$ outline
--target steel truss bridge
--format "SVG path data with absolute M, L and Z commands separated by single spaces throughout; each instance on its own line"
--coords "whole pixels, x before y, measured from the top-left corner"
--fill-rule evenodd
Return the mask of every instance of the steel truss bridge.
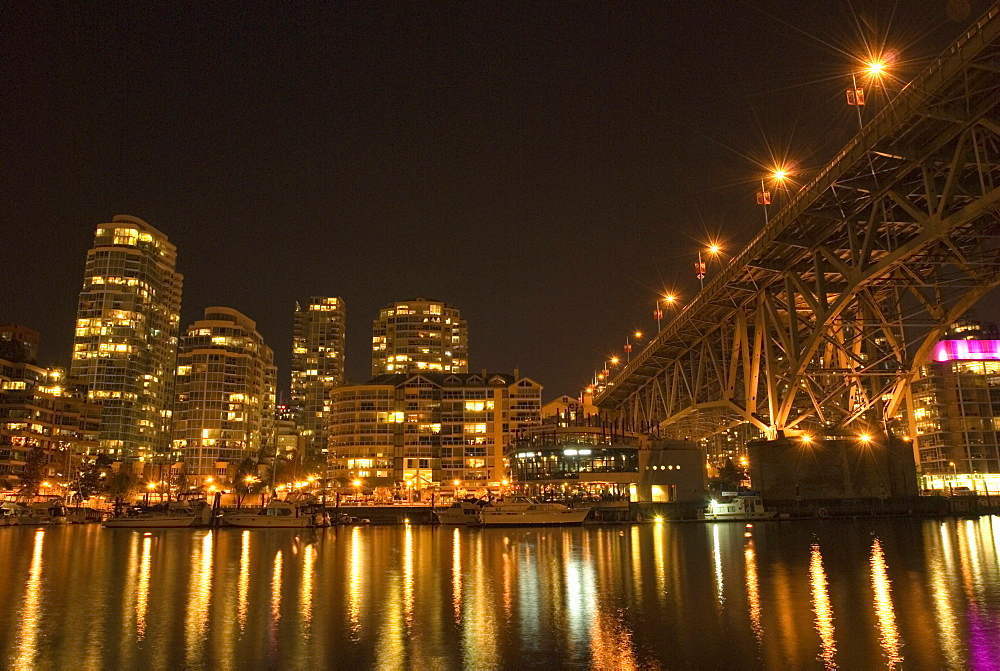
M 749 421 L 771 438 L 824 427 L 908 430 L 892 424 L 910 402 L 910 383 L 948 326 L 1000 280 L 1000 7 L 998 3 L 897 96 L 819 174 L 794 195 L 765 228 L 596 395 L 595 403 L 624 425 L 679 438 L 701 438 Z

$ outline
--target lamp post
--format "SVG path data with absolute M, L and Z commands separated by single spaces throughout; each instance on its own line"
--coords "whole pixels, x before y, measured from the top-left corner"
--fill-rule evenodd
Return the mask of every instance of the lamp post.
M 866 104 L 864 88 L 858 86 L 857 79 L 858 71 L 852 70 L 851 74 L 852 82 L 852 88 L 847 90 L 846 94 L 847 104 L 856 108 L 859 131 L 863 129 L 863 122 L 861 108 Z M 887 63 L 883 60 L 876 58 L 871 58 L 865 63 L 861 73 L 864 74 L 868 82 L 876 84 L 887 74 Z
M 770 174 L 761 178 L 761 189 L 757 194 L 757 204 L 764 206 L 765 222 L 766 226 L 769 222 L 769 216 L 768 207 L 771 203 L 771 191 L 768 190 L 765 184 L 765 179 L 769 179 L 774 183 L 775 187 L 781 186 L 788 177 L 789 173 L 787 169 L 783 167 L 779 167 L 772 170 Z
M 696 273 L 701 285 L 702 290 L 704 287 L 704 279 L 706 274 L 707 266 L 702 257 L 702 250 L 699 249 L 698 254 L 698 261 L 695 265 Z M 721 252 L 721 247 L 715 243 L 711 243 L 705 251 L 713 257 L 717 257 Z
M 664 305 L 672 306 L 677 302 L 677 297 L 673 294 L 666 294 L 663 296 L 656 299 L 656 307 L 654 311 L 654 317 L 657 321 L 657 333 L 659 333 L 661 328 L 661 322 L 663 315 L 663 311 L 661 305 L 661 300 Z
M 627 364 L 630 362 L 630 356 L 632 349 L 632 345 L 630 341 L 630 337 L 628 334 L 626 337 L 626 343 L 624 347 L 624 351 L 626 355 Z M 641 331 L 635 331 L 631 336 L 635 337 L 636 340 L 640 339 L 643 335 Z

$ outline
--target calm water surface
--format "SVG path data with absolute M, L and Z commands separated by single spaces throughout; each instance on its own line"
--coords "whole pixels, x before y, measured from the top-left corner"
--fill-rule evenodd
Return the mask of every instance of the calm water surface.
M 311 532 L 287 530 L 162 530 L 148 533 L 86 526 L 0 529 L 0 598 L 5 616 L 0 632 L 0 668 L 498 668 L 570 666 L 608 668 L 1000 668 L 1000 516 L 976 520 L 835 521 L 757 524 L 751 531 L 735 523 L 585 527 L 548 530 L 411 527 L 338 528 Z

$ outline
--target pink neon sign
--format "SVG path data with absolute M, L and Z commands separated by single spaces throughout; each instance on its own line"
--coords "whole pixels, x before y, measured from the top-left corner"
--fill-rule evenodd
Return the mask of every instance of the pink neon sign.
M 931 355 L 931 359 L 938 362 L 945 362 L 955 360 L 1000 360 L 1000 340 L 942 340 L 937 343 Z

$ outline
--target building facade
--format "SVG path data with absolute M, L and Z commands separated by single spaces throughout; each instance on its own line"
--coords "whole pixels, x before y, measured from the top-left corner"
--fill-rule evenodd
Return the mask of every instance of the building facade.
M 346 312 L 343 300 L 338 297 L 312 297 L 305 307 L 296 302 L 293 350 L 291 365 L 291 405 L 298 410 L 295 419 L 305 443 L 306 459 L 324 461 L 327 450 L 327 429 L 329 421 L 329 392 L 344 383 L 345 330 Z
M 458 309 L 450 304 L 421 297 L 408 301 L 398 302 L 381 309 L 378 318 L 373 321 L 372 354 L 372 376 L 392 374 L 421 372 L 468 373 L 468 341 L 467 326 Z
M 93 247 L 88 251 L 83 286 L 80 294 L 72 359 L 71 376 L 85 381 L 91 399 L 102 404 L 100 451 L 121 460 L 148 459 L 168 449 L 182 279 L 175 269 L 176 251 L 165 235 L 140 219 L 118 214 L 111 222 L 97 226 Z
M 275 461 L 274 465 L 275 481 L 279 482 L 288 480 L 297 481 L 304 477 L 305 438 L 302 434 L 297 422 L 298 412 L 295 408 L 285 405 L 277 406 L 275 430 Z
M 1000 492 L 1000 340 L 964 339 L 941 340 L 936 346 L 929 361 L 921 367 L 919 375 L 913 384 L 913 415 L 911 419 L 915 450 L 926 489 L 946 490 L 961 486 L 976 491 Z
M 697 501 L 703 499 L 706 484 L 702 453 L 698 446 L 689 442 L 656 439 L 646 434 L 616 430 L 596 416 L 579 416 L 561 414 L 549 417 L 543 425 L 530 428 L 519 434 L 506 450 L 512 485 L 516 492 L 543 499 L 574 499 L 582 501 L 622 501 L 667 502 Z
M 367 384 L 341 387 L 331 392 L 329 475 L 345 482 L 360 481 L 367 486 L 408 487 L 419 489 L 439 487 L 450 490 L 502 485 L 505 476 L 503 457 L 505 447 L 517 433 L 540 422 L 541 386 L 515 371 L 515 375 L 430 373 L 408 375 L 402 374 L 378 376 Z
M 199 484 L 207 478 L 219 481 L 229 480 L 244 459 L 258 460 L 270 457 L 274 447 L 275 397 L 276 372 L 271 348 L 265 345 L 253 321 L 234 309 L 219 307 L 205 308 L 204 318 L 191 325 L 181 340 L 177 368 L 177 396 L 175 407 L 173 447 L 183 460 L 189 485 Z
M 24 483 L 25 471 L 33 457 L 39 460 L 37 474 L 50 485 L 40 493 L 65 493 L 71 486 L 82 459 L 98 450 L 98 436 L 101 418 L 101 406 L 88 400 L 86 386 L 81 382 L 67 377 L 62 369 L 42 367 L 31 363 L 37 343 L 36 333 L 33 346 L 25 346 L 17 340 L 4 338 L 0 335 L 0 340 L 23 346 L 6 349 L 0 360 L 0 490 L 18 490 Z

